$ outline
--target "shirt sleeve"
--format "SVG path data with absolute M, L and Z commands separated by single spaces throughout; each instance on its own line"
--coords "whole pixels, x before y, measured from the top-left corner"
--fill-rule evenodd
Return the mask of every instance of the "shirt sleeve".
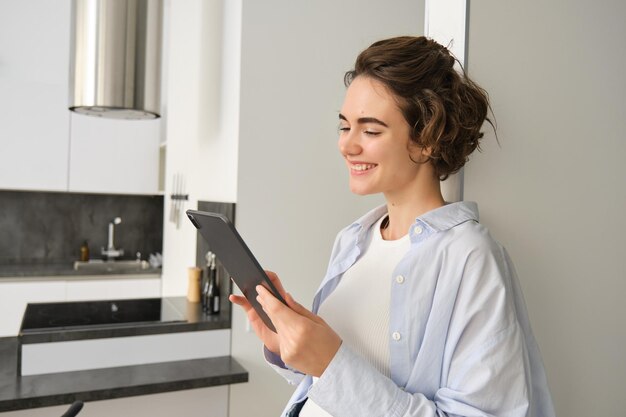
M 279 356 L 272 352 L 264 346 L 263 348 L 264 356 L 265 361 L 269 364 L 271 368 L 275 370 L 278 374 L 285 378 L 288 383 L 292 385 L 297 385 L 301 382 L 304 377 L 304 375 L 298 371 L 289 367 L 289 366 L 285 364 Z
M 354 352 L 343 342 L 337 353 L 325 371 L 317 381 L 309 390 L 308 395 L 316 404 L 335 417 L 350 416 L 406 416 L 410 415 L 421 416 L 436 416 L 437 411 L 434 403 L 421 394 L 412 395 L 403 391 L 390 379 L 381 374 L 359 355 Z M 409 402 L 411 407 L 409 411 Z
M 454 305 L 454 311 L 449 325 L 444 357 L 442 384 L 434 399 L 440 409 L 450 414 L 488 416 L 527 416 L 530 404 L 531 390 L 530 359 L 524 334 L 516 309 L 512 280 L 512 266 L 502 247 L 492 242 L 489 247 L 481 246 L 472 251 L 466 259 L 463 276 Z
M 455 304 L 450 323 L 439 323 L 448 326 L 447 339 L 444 347 L 442 369 L 435 375 L 412 375 L 411 378 L 441 378 L 440 386 L 433 395 L 428 396 L 418 392 L 411 393 L 410 382 L 405 390 L 397 386 L 395 382 L 380 373 L 361 357 L 343 344 L 316 384 L 312 386 L 308 394 L 313 401 L 335 417 L 362 415 L 407 417 L 456 416 L 494 416 L 523 417 L 527 415 L 529 403 L 528 355 L 525 346 L 523 333 L 516 318 L 514 304 L 506 280 L 506 266 L 502 257 L 491 251 L 474 254 L 466 260 L 463 279 L 456 298 L 450 301 Z M 429 360 L 423 357 L 415 360 Z

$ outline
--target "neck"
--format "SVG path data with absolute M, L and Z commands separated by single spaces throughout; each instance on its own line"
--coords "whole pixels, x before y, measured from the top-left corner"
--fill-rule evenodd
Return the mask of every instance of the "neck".
M 385 194 L 387 205 L 389 220 L 388 225 L 382 232 L 384 240 L 396 240 L 407 234 L 410 227 L 414 222 L 416 218 L 432 210 L 444 206 L 445 202 L 442 196 L 438 179 L 422 187 L 415 189 L 410 193 L 405 193 L 402 195 L 391 195 Z

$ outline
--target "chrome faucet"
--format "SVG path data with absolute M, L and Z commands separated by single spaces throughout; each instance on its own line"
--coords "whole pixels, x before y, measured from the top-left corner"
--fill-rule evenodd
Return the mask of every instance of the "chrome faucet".
M 114 245 L 114 226 L 120 224 L 122 220 L 120 217 L 115 217 L 108 225 L 108 243 L 106 251 L 103 246 L 101 251 L 102 255 L 107 257 L 108 260 L 113 260 L 117 257 L 123 256 L 124 252 L 123 249 L 116 249 Z

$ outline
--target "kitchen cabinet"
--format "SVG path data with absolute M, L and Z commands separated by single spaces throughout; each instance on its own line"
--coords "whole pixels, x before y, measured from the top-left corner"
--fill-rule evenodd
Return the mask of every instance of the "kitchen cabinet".
M 31 281 L 25 282 L 13 281 L 13 282 L 0 282 L 0 337 L 11 336 L 17 336 L 25 309 L 27 303 L 32 302 L 52 302 L 65 301 L 66 297 L 66 288 L 65 281 Z
M 68 172 L 69 120 L 70 116 L 67 108 L 69 75 L 70 0 L 52 2 L 44 0 L 26 0 L 22 1 L 4 1 L 0 3 L 0 189 L 11 189 L 63 191 L 67 190 Z
M 87 192 L 129 194 L 157 194 L 159 186 L 159 159 L 160 119 L 144 120 L 127 120 L 107 119 L 71 113 L 71 123 L 69 167 L 69 179 L 68 190 L 74 192 Z
M 142 298 L 156 298 L 161 296 L 161 282 L 160 278 L 133 278 L 113 279 L 91 280 L 75 280 L 66 282 L 66 301 L 100 300 L 125 299 Z
M 81 278 L 46 280 L 27 280 L 23 278 L 5 279 L 0 284 L 0 337 L 14 336 L 18 334 L 26 304 L 30 302 L 49 302 L 118 299 L 143 298 L 155 298 L 161 296 L 161 277 L 129 276 L 116 276 L 103 279 Z
M 24 0 L 11 2 L 7 1 L 0 2 L 0 189 L 84 192 L 126 194 L 158 194 L 160 120 L 127 120 L 105 119 L 75 114 L 68 110 L 70 51 L 71 1 Z

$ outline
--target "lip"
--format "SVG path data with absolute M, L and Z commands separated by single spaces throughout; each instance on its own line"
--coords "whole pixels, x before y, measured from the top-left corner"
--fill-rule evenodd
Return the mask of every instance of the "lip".
M 366 175 L 372 172 L 379 165 L 370 162 L 358 161 L 347 161 L 348 166 L 350 171 L 350 174 L 354 176 L 359 176 Z M 364 170 L 358 170 L 354 167 L 359 165 L 372 165 L 372 167 L 368 169 Z

